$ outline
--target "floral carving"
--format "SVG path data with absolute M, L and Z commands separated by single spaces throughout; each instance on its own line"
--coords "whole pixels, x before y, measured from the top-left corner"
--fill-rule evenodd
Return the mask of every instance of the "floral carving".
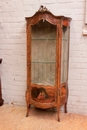
M 38 11 L 39 12 L 43 12 L 47 11 L 50 12 L 45 6 L 41 5 Z

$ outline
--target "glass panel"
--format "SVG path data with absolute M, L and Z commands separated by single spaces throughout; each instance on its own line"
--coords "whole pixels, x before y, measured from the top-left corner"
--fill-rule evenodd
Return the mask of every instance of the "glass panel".
M 55 77 L 56 73 L 55 75 L 56 69 L 55 71 L 56 67 L 56 26 L 55 26 L 51 24 L 46 21 L 45 21 L 42 20 L 37 23 L 38 24 L 32 25 L 31 30 L 32 35 L 31 35 L 32 37 L 31 42 L 32 40 L 31 47 L 31 83 L 36 84 L 51 85 L 55 85 Z
M 66 82 L 68 79 L 68 60 L 69 46 L 69 27 L 67 27 L 63 26 L 62 35 L 63 33 L 62 46 L 62 51 L 61 64 L 61 83 Z

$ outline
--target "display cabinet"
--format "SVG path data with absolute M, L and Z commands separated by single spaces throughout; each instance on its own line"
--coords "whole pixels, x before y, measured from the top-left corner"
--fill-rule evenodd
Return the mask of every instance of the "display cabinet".
M 32 104 L 36 107 L 43 109 L 52 108 L 56 107 L 57 109 L 58 117 L 58 121 L 60 121 L 60 108 L 63 104 L 65 108 L 65 112 L 67 112 L 67 108 L 68 90 L 68 74 L 69 54 L 69 49 L 70 29 L 70 24 L 71 18 L 63 16 L 55 16 L 45 7 L 41 6 L 39 10 L 31 17 L 26 17 L 26 21 L 27 43 L 27 85 L 26 98 L 27 108 L 27 112 L 26 116 L 30 115 L 29 114 L 30 106 Z

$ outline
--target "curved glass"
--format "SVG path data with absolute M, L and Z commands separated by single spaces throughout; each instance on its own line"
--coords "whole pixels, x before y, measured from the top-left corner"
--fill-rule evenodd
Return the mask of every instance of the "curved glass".
M 31 40 L 31 82 L 32 84 L 36 84 L 41 85 L 39 84 L 47 85 L 51 85 L 51 86 L 55 85 L 55 81 L 56 77 L 55 79 L 56 71 L 56 29 L 57 31 L 56 26 L 51 24 L 46 21 L 41 20 L 36 24 L 31 26 L 31 37 L 32 35 Z
M 67 82 L 68 78 L 68 62 L 69 48 L 69 27 L 67 27 L 63 26 L 62 33 L 63 38 L 62 39 L 62 49 L 61 62 L 61 83 Z

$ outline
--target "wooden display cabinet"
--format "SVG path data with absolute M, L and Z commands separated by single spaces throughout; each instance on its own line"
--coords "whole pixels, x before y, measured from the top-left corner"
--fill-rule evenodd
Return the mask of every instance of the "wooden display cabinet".
M 63 16 L 55 16 L 49 11 L 48 11 L 46 7 L 41 6 L 39 10 L 31 17 L 26 17 L 27 27 L 26 25 L 27 39 L 27 85 L 26 98 L 27 108 L 27 112 L 26 116 L 30 115 L 29 114 L 30 106 L 32 104 L 37 107 L 42 109 L 53 108 L 51 107 L 56 107 L 58 111 L 58 121 L 60 121 L 60 108 L 63 104 L 65 107 L 65 112 L 67 112 L 67 108 L 68 90 L 68 72 L 69 52 L 69 48 L 70 28 L 70 24 L 71 18 Z

